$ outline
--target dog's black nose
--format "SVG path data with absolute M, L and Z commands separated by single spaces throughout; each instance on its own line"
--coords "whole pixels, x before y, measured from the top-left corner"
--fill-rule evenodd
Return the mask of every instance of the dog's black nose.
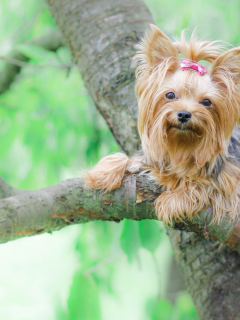
M 184 111 L 179 111 L 177 114 L 178 119 L 181 123 L 185 123 L 189 121 L 190 120 L 192 115 L 191 114 L 190 112 Z

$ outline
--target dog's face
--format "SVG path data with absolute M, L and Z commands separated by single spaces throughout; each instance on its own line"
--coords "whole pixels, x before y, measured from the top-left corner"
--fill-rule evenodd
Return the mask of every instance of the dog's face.
M 137 70 L 137 88 L 139 100 L 139 130 L 142 140 L 143 150 L 151 164 L 161 165 L 167 161 L 173 166 L 196 164 L 199 168 L 212 159 L 221 151 L 227 151 L 228 141 L 235 125 L 240 124 L 240 48 L 235 48 L 220 54 L 220 48 L 216 43 L 196 41 L 194 34 L 188 44 L 182 36 L 182 41 L 173 43 L 157 28 L 153 26 L 151 34 L 146 36 L 140 47 L 140 51 L 136 58 L 142 62 Z M 207 60 L 212 64 L 208 72 L 201 77 L 194 69 L 182 70 L 180 64 L 179 53 L 183 54 L 188 59 L 192 61 Z

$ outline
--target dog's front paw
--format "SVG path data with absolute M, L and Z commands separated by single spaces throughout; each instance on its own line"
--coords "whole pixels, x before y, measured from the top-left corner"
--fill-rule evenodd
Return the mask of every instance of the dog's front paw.
M 172 220 L 183 220 L 187 216 L 191 218 L 205 207 L 208 203 L 206 199 L 200 197 L 200 194 L 196 190 L 192 190 L 192 193 L 188 192 L 179 190 L 179 191 L 172 192 L 164 191 L 155 201 L 155 207 L 157 218 L 167 224 L 172 224 Z
M 155 208 L 156 214 L 159 220 L 161 220 L 165 223 L 168 224 L 172 224 L 172 220 L 178 215 L 180 215 L 176 213 L 176 207 L 175 198 L 174 200 L 172 196 L 171 198 L 171 193 L 169 193 L 165 191 L 155 200 Z
M 129 161 L 129 158 L 125 155 L 121 153 L 116 153 L 118 154 L 111 155 L 104 158 L 91 170 L 84 175 L 85 186 L 89 188 L 100 189 L 110 191 L 119 187 L 120 187 L 121 183 Z

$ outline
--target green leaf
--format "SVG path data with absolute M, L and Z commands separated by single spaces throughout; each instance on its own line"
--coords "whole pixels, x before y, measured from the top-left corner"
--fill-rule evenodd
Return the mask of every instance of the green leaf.
M 157 221 L 151 220 L 143 220 L 138 222 L 139 232 L 140 239 L 142 247 L 143 247 L 153 253 L 159 245 L 161 241 L 161 233 L 160 229 L 159 224 Z
M 54 308 L 55 312 L 55 316 L 56 320 L 68 320 L 69 318 L 67 310 L 65 310 L 65 306 L 62 303 L 59 298 L 57 299 L 55 299 Z
M 101 314 L 98 289 L 96 285 L 91 276 L 86 275 L 79 270 L 75 274 L 73 278 L 73 282 L 70 288 L 70 292 L 67 304 L 68 304 L 69 316 L 69 320 L 101 320 Z
M 137 222 L 132 220 L 125 219 L 123 228 L 120 240 L 120 244 L 122 249 L 126 254 L 130 263 L 136 258 L 138 251 L 140 247 L 140 242 L 138 229 Z
M 162 299 L 158 301 L 153 308 L 150 320 L 167 320 L 172 319 L 172 316 L 174 308 L 171 302 L 167 300 Z
M 193 320 L 198 319 L 196 311 L 190 295 L 186 293 L 180 293 L 178 297 L 176 303 L 176 307 L 178 315 L 178 319 L 181 320 Z
M 62 63 L 66 62 L 70 62 L 71 60 L 71 56 L 69 50 L 65 47 L 60 47 L 57 51 L 57 55 L 59 59 L 59 61 L 63 62 Z

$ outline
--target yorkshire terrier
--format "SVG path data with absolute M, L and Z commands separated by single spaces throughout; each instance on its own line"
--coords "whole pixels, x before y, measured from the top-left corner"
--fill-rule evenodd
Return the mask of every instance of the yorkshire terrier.
M 155 200 L 155 208 L 158 218 L 168 223 L 175 219 L 183 219 L 185 215 L 191 217 L 208 206 L 213 206 L 213 220 L 219 222 L 227 212 L 233 220 L 240 212 L 240 132 L 236 129 L 240 122 L 240 47 L 225 50 L 221 42 L 198 41 L 194 31 L 189 41 L 186 41 L 183 31 L 180 41 L 173 42 L 155 26 L 151 25 L 151 31 L 146 34 L 141 43 L 136 58 L 139 64 L 136 71 L 137 80 L 136 85 L 139 107 L 138 127 L 142 143 L 142 152 L 131 159 L 121 153 L 116 154 L 105 157 L 90 171 L 85 174 L 84 178 L 88 187 L 109 191 L 119 187 L 125 173 L 147 172 L 155 182 L 164 187 L 164 192 Z M 208 61 L 210 66 L 206 68 L 199 64 L 201 60 Z

